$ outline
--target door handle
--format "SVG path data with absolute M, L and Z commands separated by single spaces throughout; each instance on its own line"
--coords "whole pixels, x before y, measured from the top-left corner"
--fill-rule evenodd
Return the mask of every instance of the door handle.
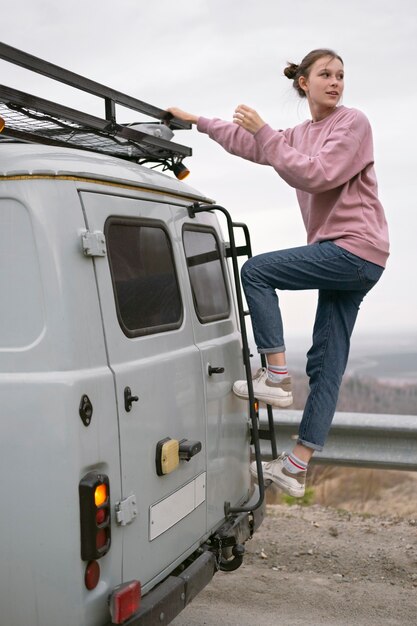
M 138 396 L 132 396 L 130 387 L 126 386 L 124 390 L 124 400 L 125 408 L 126 412 L 130 412 L 132 407 L 132 403 L 137 401 L 139 400 Z
M 225 369 L 224 367 L 212 367 L 209 363 L 208 365 L 208 375 L 211 376 L 214 374 L 220 374 L 224 373 Z

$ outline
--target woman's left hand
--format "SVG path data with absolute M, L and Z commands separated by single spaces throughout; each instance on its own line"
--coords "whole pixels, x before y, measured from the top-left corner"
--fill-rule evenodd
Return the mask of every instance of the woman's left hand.
M 237 107 L 234 114 L 233 119 L 234 122 L 249 132 L 254 134 L 262 128 L 266 124 L 255 110 L 247 106 L 242 104 Z

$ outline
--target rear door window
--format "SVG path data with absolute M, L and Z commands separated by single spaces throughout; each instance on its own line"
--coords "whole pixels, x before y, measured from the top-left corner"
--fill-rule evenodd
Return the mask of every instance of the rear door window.
M 109 218 L 106 223 L 105 232 L 118 317 L 122 329 L 127 336 L 132 337 L 166 331 L 179 327 L 182 322 L 182 304 L 171 244 L 168 234 L 162 224 L 156 221 L 131 219 Z
M 224 268 L 220 249 L 220 245 L 214 230 L 208 228 L 186 226 L 183 231 L 183 241 L 195 308 L 199 320 L 204 323 L 226 318 L 230 315 L 230 302 L 225 280 Z

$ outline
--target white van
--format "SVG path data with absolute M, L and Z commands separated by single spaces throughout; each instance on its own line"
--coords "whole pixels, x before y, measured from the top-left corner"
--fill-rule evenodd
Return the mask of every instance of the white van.
M 264 513 L 263 488 L 252 487 L 249 474 L 251 435 L 260 458 L 253 404 L 240 401 L 231 392 L 233 381 L 249 374 L 249 363 L 240 294 L 236 288 L 236 246 L 232 240 L 233 272 L 229 267 L 230 247 L 223 241 L 214 203 L 180 181 L 139 164 L 141 159 L 181 167 L 185 148 L 162 138 L 116 124 L 113 104 L 127 98 L 131 109 L 136 101 L 1 43 L 0 57 L 105 97 L 107 119 L 101 120 L 6 87 L 0 87 L 0 115 L 5 122 L 0 144 L 0 468 L 0 622 L 2 626 L 88 626 L 168 624 L 211 579 L 217 569 L 233 570 L 241 564 L 245 542 L 261 523 Z M 153 114 L 161 118 L 165 113 L 152 108 Z

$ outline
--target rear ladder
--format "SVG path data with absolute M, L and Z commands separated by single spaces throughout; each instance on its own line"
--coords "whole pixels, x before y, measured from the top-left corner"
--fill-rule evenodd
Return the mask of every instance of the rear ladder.
M 249 403 L 249 412 L 251 424 L 252 438 L 256 460 L 259 488 L 259 498 L 257 503 L 248 507 L 231 507 L 229 503 L 225 502 L 225 513 L 230 514 L 252 511 L 260 507 L 263 503 L 265 495 L 261 457 L 260 444 L 260 438 L 270 440 L 271 444 L 272 460 L 278 457 L 277 451 L 272 408 L 267 404 L 268 430 L 260 434 L 258 426 L 258 416 L 255 406 L 255 398 L 253 388 L 249 346 L 246 329 L 246 317 L 250 313 L 244 310 L 243 305 L 242 294 L 239 271 L 237 260 L 238 256 L 246 256 L 251 259 L 252 254 L 249 231 L 245 223 L 233 222 L 229 213 L 223 206 L 194 203 L 188 209 L 189 217 L 194 218 L 196 213 L 218 211 L 222 213 L 226 219 L 230 244 L 226 252 L 226 256 L 231 258 L 233 271 L 238 313 L 241 332 L 243 359 L 248 387 Z M 235 228 L 240 228 L 244 231 L 245 245 L 237 247 L 234 234 Z M 264 368 L 266 364 L 265 355 L 261 353 L 261 363 Z

